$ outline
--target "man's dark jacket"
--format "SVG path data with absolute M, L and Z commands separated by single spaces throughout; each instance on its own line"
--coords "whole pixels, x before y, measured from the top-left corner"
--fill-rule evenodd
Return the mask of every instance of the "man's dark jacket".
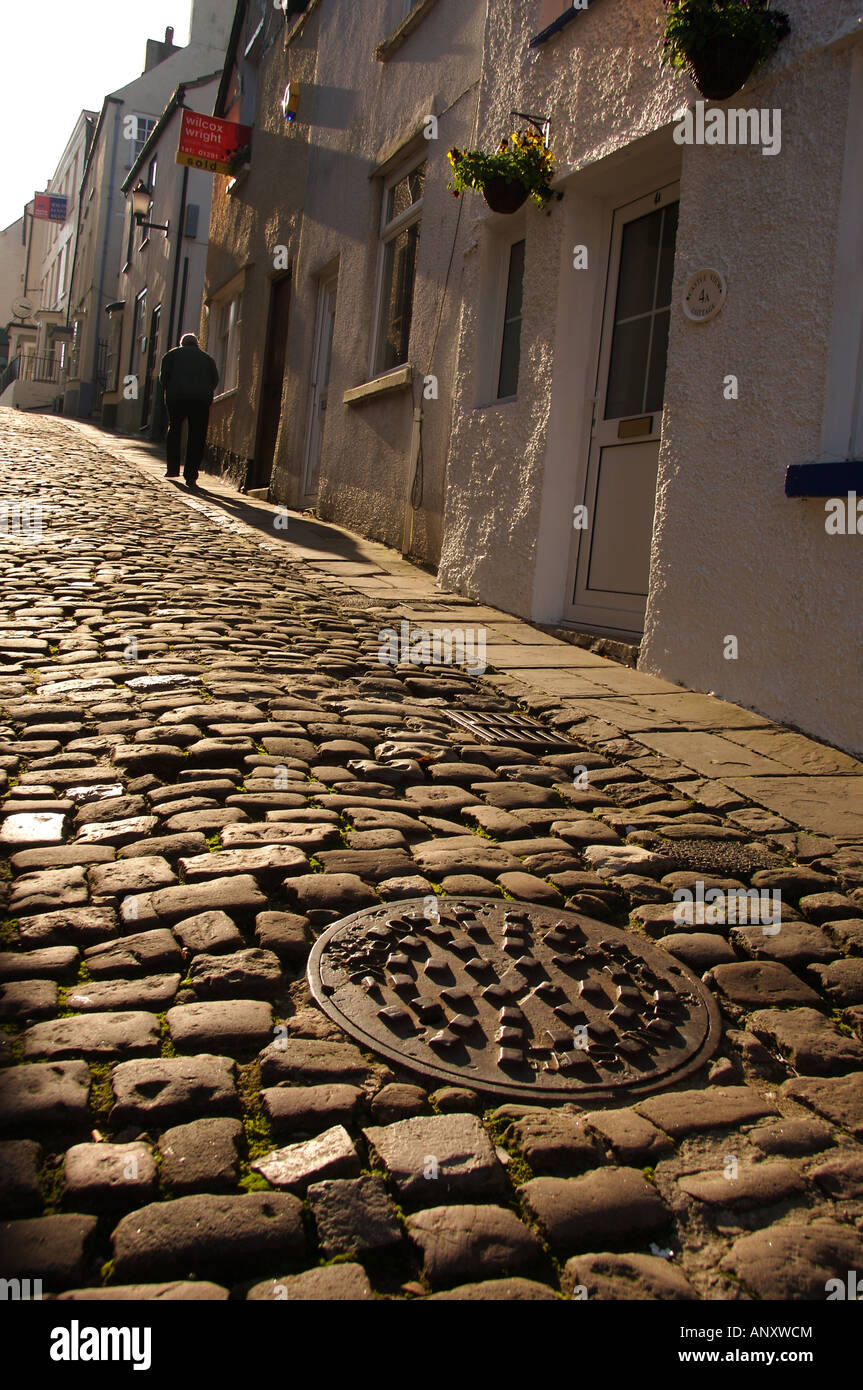
M 175 401 L 199 401 L 209 404 L 212 400 L 219 377 L 218 369 L 213 358 L 196 346 L 189 345 L 178 347 L 167 352 L 162 360 L 159 374 L 165 397 L 169 405 Z

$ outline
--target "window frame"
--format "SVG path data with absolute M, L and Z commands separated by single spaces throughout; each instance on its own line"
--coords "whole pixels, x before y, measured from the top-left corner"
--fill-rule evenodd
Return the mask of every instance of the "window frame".
M 133 111 L 127 114 L 133 115 L 136 122 L 136 133 L 134 138 L 128 141 L 130 149 L 130 159 L 126 167 L 129 171 L 134 167 L 157 123 L 158 118 Z M 142 124 L 144 129 L 143 139 L 141 135 Z
M 496 296 L 497 320 L 495 361 L 496 369 L 492 383 L 494 404 L 515 401 L 518 397 L 518 389 L 520 378 L 522 331 L 524 316 L 524 295 L 527 261 L 527 233 L 523 228 L 502 244 L 501 249 L 498 292 Z M 510 272 L 514 247 L 524 242 L 524 260 L 522 268 L 521 303 L 518 321 L 519 366 L 515 392 L 508 395 L 500 394 L 500 380 L 503 367 L 503 352 L 507 323 L 507 306 Z
M 219 373 L 219 386 L 217 398 L 239 390 L 240 353 L 242 337 L 244 287 L 238 286 L 229 294 L 213 302 L 212 308 L 216 313 L 214 355 Z M 236 313 L 232 322 L 231 315 L 235 305 Z
M 394 217 L 387 219 L 387 209 L 391 190 L 414 172 L 427 167 L 428 156 L 426 151 L 416 150 L 381 181 L 381 206 L 378 236 L 378 249 L 373 312 L 373 324 L 368 379 L 373 380 L 389 372 L 410 365 L 409 359 L 388 367 L 379 365 L 385 339 L 384 324 L 384 281 L 387 247 L 401 232 L 422 221 L 424 206 L 425 182 L 423 186 L 423 194 L 406 209 Z M 411 303 L 411 325 L 408 331 L 408 339 L 412 328 L 418 265 L 418 258 L 414 267 L 413 292 Z

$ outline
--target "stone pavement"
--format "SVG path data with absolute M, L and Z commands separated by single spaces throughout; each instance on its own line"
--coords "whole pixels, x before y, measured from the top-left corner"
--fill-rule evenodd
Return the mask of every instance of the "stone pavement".
M 272 509 L 210 484 L 196 497 L 161 481 L 146 451 L 69 422 L 0 410 L 0 494 L 12 532 L 15 502 L 40 505 L 44 532 L 1 535 L 0 842 L 9 860 L 0 961 L 0 1278 L 37 1278 L 61 1298 L 825 1299 L 827 1282 L 863 1268 L 863 807 L 859 763 L 747 712 L 633 672 L 497 612 L 435 590 L 431 578 L 381 547 L 297 516 L 275 529 Z M 434 895 L 439 903 L 462 894 L 555 906 L 654 943 L 704 979 L 722 1012 L 722 1039 L 710 1060 L 683 1084 L 618 1106 L 502 1104 L 463 1085 L 438 1085 L 360 1048 L 313 1003 L 304 968 L 322 927 L 368 905 Z M 381 664 L 379 632 L 402 623 L 485 629 L 490 672 L 473 675 L 452 665 Z M 504 714 L 519 708 L 573 739 L 573 751 L 536 753 L 473 739 L 446 719 L 446 709 Z M 781 922 L 766 929 L 711 915 L 682 925 L 673 892 L 700 884 L 727 893 L 751 887 L 781 893 Z

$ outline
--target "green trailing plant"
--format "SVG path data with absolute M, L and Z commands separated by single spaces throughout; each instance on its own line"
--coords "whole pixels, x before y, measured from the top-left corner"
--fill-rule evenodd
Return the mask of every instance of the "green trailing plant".
M 537 130 L 515 131 L 510 138 L 502 140 L 496 152 L 491 154 L 476 149 L 464 150 L 454 147 L 447 154 L 453 170 L 453 178 L 449 186 L 454 196 L 459 197 L 467 187 L 484 194 L 490 184 L 497 180 L 522 184 L 527 196 L 539 207 L 545 209 L 555 194 L 550 186 L 554 173 L 553 159 L 543 137 Z
M 707 50 L 720 39 L 733 38 L 762 49 L 761 61 L 767 60 L 776 51 L 780 42 L 790 31 L 788 16 L 784 12 L 768 8 L 767 0 L 665 0 L 668 12 L 663 48 L 666 64 L 679 69 L 687 68 L 692 55 Z
M 731 95 L 752 72 L 773 56 L 781 42 L 790 32 L 789 18 L 783 11 L 769 8 L 769 0 L 666 0 L 667 16 L 663 45 L 663 60 L 667 66 L 688 72 L 706 95 L 714 95 L 704 89 L 705 75 L 718 64 L 727 68 L 726 81 L 718 83 L 722 89 L 737 79 L 737 84 L 724 94 Z M 731 51 L 738 55 L 736 71 L 732 72 Z M 710 72 L 706 85 L 715 74 Z

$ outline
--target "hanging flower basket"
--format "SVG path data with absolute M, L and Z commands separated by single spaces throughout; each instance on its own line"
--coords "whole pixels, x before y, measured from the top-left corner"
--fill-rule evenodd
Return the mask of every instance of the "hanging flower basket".
M 529 198 L 540 208 L 547 209 L 552 198 L 563 195 L 554 193 L 550 186 L 554 173 L 552 157 L 541 134 L 537 130 L 515 132 L 508 140 L 501 141 L 497 151 L 490 155 L 480 150 L 451 149 L 447 154 L 455 175 L 449 187 L 457 198 L 467 187 L 481 193 L 492 210 L 504 214 L 514 213 Z
M 783 11 L 768 9 L 768 0 L 665 0 L 668 14 L 663 44 L 663 61 L 670 66 L 688 73 L 704 97 L 711 100 L 725 100 L 740 89 L 752 73 L 775 53 L 781 41 L 790 31 L 789 19 Z
M 528 197 L 529 190 L 521 180 L 505 178 L 501 176 L 493 176 L 487 180 L 482 190 L 486 203 L 492 211 L 504 214 L 511 214 L 524 204 Z

